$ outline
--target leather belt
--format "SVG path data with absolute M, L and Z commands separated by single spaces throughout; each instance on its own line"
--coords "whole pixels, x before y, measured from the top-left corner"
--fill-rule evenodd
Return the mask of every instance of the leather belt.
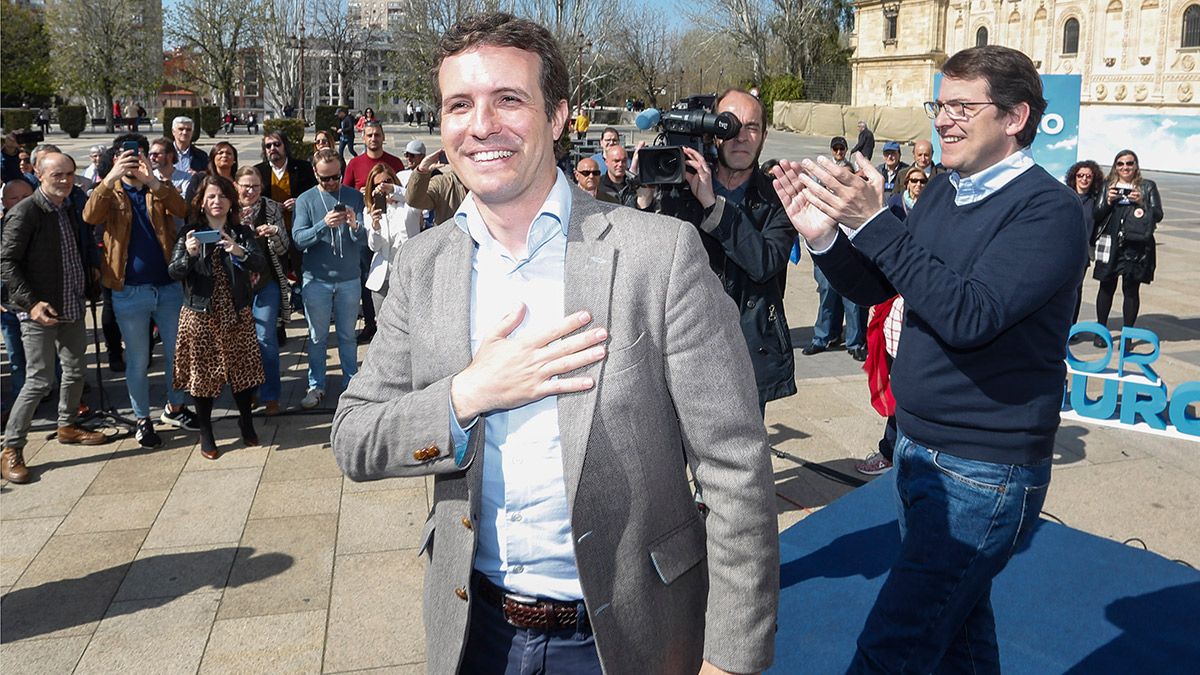
M 541 599 L 512 594 L 493 583 L 482 574 L 475 572 L 473 575 L 479 597 L 487 603 L 502 610 L 505 621 L 516 628 L 541 630 L 549 632 L 576 628 L 579 620 L 578 608 L 582 605 L 582 601 L 558 601 Z M 586 611 L 582 617 L 585 625 L 587 621 Z

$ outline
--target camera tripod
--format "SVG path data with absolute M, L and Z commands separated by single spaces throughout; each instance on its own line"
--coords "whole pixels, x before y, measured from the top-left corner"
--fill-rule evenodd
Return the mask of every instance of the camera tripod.
M 110 427 L 118 429 L 119 433 L 111 438 L 118 439 L 132 436 L 136 427 L 135 421 L 120 414 L 114 406 L 109 405 L 103 381 L 103 371 L 100 355 L 100 334 L 102 330 L 101 323 L 97 318 L 97 300 L 90 300 L 89 305 L 93 326 L 94 363 L 97 388 L 99 399 L 99 404 L 81 417 L 79 421 L 86 424 L 90 427 Z

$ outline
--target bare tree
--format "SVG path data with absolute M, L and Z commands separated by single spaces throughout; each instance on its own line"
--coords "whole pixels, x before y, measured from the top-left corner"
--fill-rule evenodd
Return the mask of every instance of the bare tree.
M 783 54 L 783 64 L 787 72 L 802 78 L 807 74 L 808 65 L 823 58 L 839 32 L 838 22 L 842 17 L 846 7 L 844 0 L 772 0 L 775 11 L 769 19 L 770 30 L 777 39 Z
M 586 95 L 603 97 L 611 91 L 598 90 L 600 83 L 611 80 L 621 66 L 619 59 L 623 27 L 637 20 L 627 11 L 624 0 L 606 0 L 602 2 L 587 0 L 514 0 L 514 13 L 533 20 L 546 27 L 559 42 L 572 76 L 571 102 L 583 99 Z M 638 15 L 655 24 L 661 23 L 661 19 L 645 11 Z
M 769 73 L 769 58 L 772 35 L 770 27 L 771 9 L 765 4 L 766 0 L 690 0 L 686 5 L 681 2 L 680 9 L 694 24 L 713 32 L 725 34 L 742 46 L 743 52 L 753 65 L 753 76 L 756 81 L 762 81 Z
M 444 34 L 464 17 L 490 11 L 510 9 L 509 0 L 403 0 L 402 10 L 399 14 L 399 19 L 389 21 L 392 42 L 391 65 L 394 76 L 394 93 L 405 98 L 432 99 L 430 73 L 435 63 L 438 42 Z
M 644 94 L 648 106 L 657 107 L 658 93 L 666 83 L 674 59 L 673 48 L 678 44 L 679 36 L 670 30 L 645 7 L 631 13 L 627 18 L 616 46 L 622 64 L 628 75 L 629 83 L 640 96 Z
M 297 40 L 302 33 L 304 8 L 302 0 L 266 0 L 263 6 L 261 38 L 257 43 L 261 45 L 262 55 L 260 65 L 267 96 L 267 105 L 276 112 L 281 111 L 290 105 L 299 108 L 300 76 L 299 60 L 294 54 Z
M 182 66 L 182 75 L 191 81 L 206 86 L 220 95 L 225 109 L 233 109 L 235 83 L 243 78 L 243 58 L 258 58 L 246 54 L 247 49 L 261 40 L 263 24 L 256 5 L 245 0 L 180 0 L 174 7 L 164 25 L 164 31 L 169 41 L 183 49 L 190 57 Z
M 89 0 L 85 2 L 68 2 L 64 0 L 51 0 L 46 3 L 46 24 L 52 47 L 50 51 L 51 71 L 68 94 L 97 98 L 103 102 L 106 130 L 111 134 L 114 130 L 112 109 L 115 96 L 125 94 L 139 94 L 156 89 L 162 73 L 162 56 L 157 32 L 148 28 L 149 22 L 157 23 L 159 16 L 145 16 L 142 12 L 142 5 L 125 0 Z M 146 38 L 147 30 L 152 38 L 148 41 L 134 37 Z
M 373 61 L 380 62 L 386 61 L 383 18 L 374 16 L 349 16 L 346 7 L 341 0 L 319 0 L 315 5 L 315 22 L 313 26 L 314 42 L 319 50 L 323 50 L 329 59 L 337 79 L 339 103 L 344 106 L 349 104 L 348 92 L 362 79 L 368 63 Z

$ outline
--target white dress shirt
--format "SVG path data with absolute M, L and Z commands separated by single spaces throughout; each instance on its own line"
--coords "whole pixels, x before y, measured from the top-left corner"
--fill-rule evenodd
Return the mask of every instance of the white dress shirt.
M 484 414 L 483 484 L 478 542 L 474 567 L 497 585 L 519 594 L 562 600 L 582 599 L 572 539 L 569 507 L 567 503 L 556 395 L 514 409 Z M 555 184 L 530 227 L 525 257 L 516 259 L 489 234 L 472 195 L 468 195 L 454 216 L 455 223 L 474 239 L 470 309 L 471 352 L 477 352 L 482 336 L 492 331 L 519 301 L 527 306 L 525 321 L 513 332 L 513 336 L 558 325 L 564 317 L 564 283 L 567 231 L 571 206 L 571 190 L 560 170 Z M 466 433 L 451 414 L 451 429 L 456 448 L 465 449 Z
M 379 293 L 387 280 L 390 270 L 390 263 L 401 244 L 420 232 L 423 214 L 421 209 L 408 206 L 405 202 L 405 188 L 413 170 L 405 170 L 398 175 L 399 182 L 394 185 L 392 198 L 387 210 L 381 218 L 380 228 L 377 232 L 368 220 L 368 248 L 375 253 L 370 264 L 365 288 Z

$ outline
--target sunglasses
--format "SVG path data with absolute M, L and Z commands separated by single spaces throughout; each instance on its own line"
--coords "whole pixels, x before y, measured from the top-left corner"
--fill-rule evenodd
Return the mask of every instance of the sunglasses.
M 908 178 L 908 183 L 915 183 L 924 184 L 928 182 L 928 179 L 914 178 L 910 178 L 909 180 Z
M 272 142 L 268 142 L 263 144 L 263 148 L 269 149 L 277 147 L 282 147 L 282 143 L 277 141 Z
M 317 174 L 318 180 L 323 183 L 328 182 L 336 181 L 340 179 L 342 175 L 338 174 L 328 176 L 324 176 Z
M 575 172 L 582 176 L 589 177 L 596 177 L 601 175 L 601 172 L 598 170 L 578 170 Z
M 1130 167 L 1138 165 L 1136 161 L 1117 161 L 1115 165 L 1118 167 L 1126 167 L 1126 166 Z

